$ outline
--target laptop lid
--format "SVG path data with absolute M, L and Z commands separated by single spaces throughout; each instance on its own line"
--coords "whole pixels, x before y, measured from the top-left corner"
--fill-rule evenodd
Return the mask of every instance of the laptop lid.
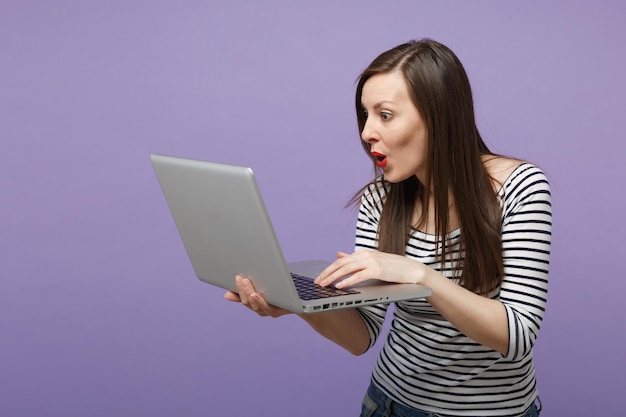
M 250 168 L 162 155 L 152 154 L 151 158 L 154 169 L 196 275 L 201 281 L 236 292 L 235 276 L 240 275 L 252 278 L 257 291 L 265 296 L 269 303 L 296 312 L 313 312 L 356 305 L 395 301 L 399 299 L 424 297 L 430 295 L 430 290 L 414 284 L 404 284 L 382 285 L 379 281 L 371 288 L 362 284 L 358 289 L 360 294 L 338 297 L 328 300 L 311 300 L 304 303 L 299 297 L 257 185 L 253 172 Z M 314 277 L 329 263 L 321 261 L 304 261 L 292 265 L 292 272 Z

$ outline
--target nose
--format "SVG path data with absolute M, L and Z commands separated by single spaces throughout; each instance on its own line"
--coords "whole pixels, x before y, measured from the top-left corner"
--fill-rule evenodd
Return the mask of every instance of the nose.
M 379 140 L 379 138 L 378 134 L 372 125 L 372 122 L 369 121 L 371 120 L 367 120 L 361 133 L 361 140 L 369 144 L 370 144 L 374 143 Z

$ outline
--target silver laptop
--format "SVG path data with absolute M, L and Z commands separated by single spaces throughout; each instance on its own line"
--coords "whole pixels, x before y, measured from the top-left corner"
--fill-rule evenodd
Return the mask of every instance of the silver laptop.
M 159 182 L 196 275 L 201 281 L 236 292 L 235 276 L 240 275 L 251 278 L 257 291 L 265 296 L 268 303 L 298 313 L 313 313 L 339 308 L 347 308 L 371 304 L 387 303 L 404 299 L 422 298 L 431 295 L 430 289 L 417 284 L 389 284 L 374 280 L 347 289 L 323 288 L 314 284 L 313 279 L 330 263 L 323 261 L 305 261 L 287 264 L 277 239 L 251 168 L 152 154 L 151 160 Z

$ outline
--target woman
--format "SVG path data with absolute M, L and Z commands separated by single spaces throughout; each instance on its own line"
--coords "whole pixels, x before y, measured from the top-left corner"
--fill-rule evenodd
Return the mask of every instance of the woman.
M 402 415 L 411 416 L 537 416 L 537 395 L 532 350 L 545 311 L 551 234 L 550 187 L 543 172 L 532 164 L 491 153 L 476 128 L 471 91 L 467 75 L 455 54 L 442 44 L 430 40 L 408 42 L 379 55 L 361 75 L 356 92 L 356 111 L 363 147 L 375 165 L 377 178 L 359 194 L 360 207 L 356 231 L 356 250 L 353 254 L 338 253 L 338 258 L 315 281 L 321 285 L 349 286 L 368 279 L 418 283 L 432 288 L 432 297 L 395 303 L 391 328 L 372 375 L 371 383 L 362 403 L 362 416 Z M 300 316 L 318 332 L 358 356 L 372 346 L 379 336 L 387 309 L 387 304 Z M 267 304 L 245 277 L 236 277 L 239 294 L 228 292 L 226 299 L 240 302 L 261 315 L 277 317 L 288 312 Z

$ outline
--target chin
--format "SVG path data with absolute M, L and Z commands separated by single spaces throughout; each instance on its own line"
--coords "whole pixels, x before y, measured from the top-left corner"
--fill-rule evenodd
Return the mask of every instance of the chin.
M 410 178 L 417 177 L 417 175 L 413 174 L 407 175 L 390 175 L 384 174 L 383 177 L 385 181 L 391 184 L 397 184 L 407 180 Z M 418 176 L 418 181 L 419 181 L 419 177 Z
M 408 175 L 403 176 L 395 175 L 391 174 L 391 175 L 384 173 L 383 177 L 386 182 L 394 184 L 402 182 L 406 180 L 411 177 L 413 176 L 411 175 L 406 176 Z
M 399 183 L 403 181 L 403 179 L 399 179 L 395 177 L 384 176 L 384 180 L 389 183 L 394 184 Z
M 383 177 L 385 181 L 385 182 L 389 183 L 394 184 L 401 182 L 401 181 L 396 180 L 396 179 L 385 176 Z

